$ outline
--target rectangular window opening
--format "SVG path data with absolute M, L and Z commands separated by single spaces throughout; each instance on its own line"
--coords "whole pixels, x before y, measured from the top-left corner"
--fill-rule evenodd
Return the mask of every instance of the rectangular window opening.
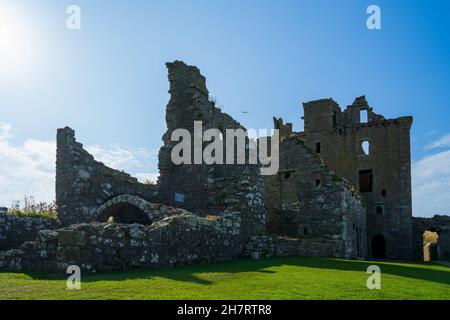
M 318 153 L 321 153 L 321 143 L 320 142 L 316 142 L 316 151 L 314 152 Z
M 367 123 L 368 121 L 368 111 L 365 109 L 361 110 L 360 111 L 360 123 Z
M 322 177 L 321 172 L 314 172 L 312 175 L 313 181 L 314 179 L 314 184 L 316 188 L 320 188 L 321 187 L 321 183 Z
M 370 192 L 374 191 L 373 190 L 373 174 L 372 170 L 362 170 L 360 171 L 359 172 L 359 188 L 361 193 Z

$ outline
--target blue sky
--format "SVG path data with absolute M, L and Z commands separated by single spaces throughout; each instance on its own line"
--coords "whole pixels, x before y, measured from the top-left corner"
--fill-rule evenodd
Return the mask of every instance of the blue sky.
M 7 15 L 10 24 L 5 30 L 13 32 L 15 42 L 7 53 L 0 51 L 0 61 L 13 61 L 0 74 L 0 147 L 3 139 L 3 171 L 0 165 L 0 178 L 11 183 L 0 199 L 0 205 L 8 205 L 6 198 L 26 192 L 46 197 L 45 184 L 52 176 L 50 156 L 57 128 L 68 125 L 76 130 L 78 140 L 90 147 L 93 153 L 108 163 L 137 175 L 157 172 L 156 152 L 161 144 L 161 137 L 165 129 L 165 107 L 169 98 L 165 62 L 178 59 L 199 67 L 206 78 L 211 95 L 215 96 L 225 111 L 249 128 L 273 128 L 272 116 L 280 116 L 293 123 L 295 130 L 302 130 L 302 102 L 320 98 L 333 97 L 343 108 L 364 93 L 375 111 L 387 117 L 413 115 L 412 150 L 415 190 L 415 215 L 430 215 L 434 213 L 450 213 L 450 194 L 442 190 L 450 189 L 450 129 L 448 123 L 450 111 L 447 95 L 450 91 L 450 1 L 370 1 L 358 0 L 336 1 L 276 1 L 258 0 L 250 1 L 220 0 L 164 1 L 0 0 L 0 17 Z M 76 3 L 82 10 L 82 30 L 67 30 L 66 25 L 66 7 Z M 366 29 L 366 9 L 370 3 L 381 7 L 381 30 Z M 43 175 L 28 184 L 27 173 L 14 175 L 10 172 L 18 172 L 12 162 L 18 157 L 28 157 L 21 170 L 41 170 Z

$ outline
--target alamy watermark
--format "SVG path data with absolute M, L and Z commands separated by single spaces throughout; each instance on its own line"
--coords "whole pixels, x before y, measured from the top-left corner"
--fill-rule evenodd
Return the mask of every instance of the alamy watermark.
M 366 284 L 368 289 L 370 290 L 377 289 L 381 289 L 381 270 L 379 266 L 375 265 L 370 265 L 367 269 L 367 273 L 370 274 L 370 275 L 367 280 Z
M 75 265 L 71 265 L 67 268 L 66 273 L 70 275 L 66 282 L 67 290 L 80 290 L 81 288 L 81 270 L 79 266 Z
M 171 157 L 172 162 L 177 165 L 186 164 L 248 164 L 253 165 L 262 164 L 260 171 L 261 175 L 273 175 L 277 173 L 279 168 L 279 133 L 278 129 L 273 129 L 271 137 L 267 137 L 267 130 L 259 130 L 258 132 L 254 129 L 245 130 L 240 128 L 236 129 L 225 129 L 225 138 L 221 130 L 213 128 L 203 132 L 202 121 L 194 121 L 194 130 L 192 138 L 191 132 L 186 129 L 177 129 L 172 132 L 171 139 L 172 142 L 179 142 L 172 148 Z M 203 142 L 211 142 L 203 148 Z M 270 157 L 269 155 L 268 140 L 270 140 Z
M 377 5 L 371 5 L 367 7 L 366 13 L 370 15 L 369 16 L 366 21 L 366 25 L 369 30 L 380 30 L 381 28 L 381 8 Z
M 81 8 L 77 5 L 69 5 L 66 10 L 66 13 L 69 15 L 66 21 L 66 25 L 67 29 L 72 30 L 80 30 L 81 28 Z

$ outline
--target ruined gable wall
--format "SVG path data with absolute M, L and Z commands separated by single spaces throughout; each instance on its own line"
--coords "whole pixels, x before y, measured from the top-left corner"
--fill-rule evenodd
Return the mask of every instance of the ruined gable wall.
M 259 174 L 259 165 L 244 165 L 194 164 L 194 150 L 192 145 L 191 164 L 175 165 L 171 159 L 171 150 L 178 142 L 170 141 L 172 132 L 177 129 L 187 129 L 194 136 L 194 121 L 203 121 L 203 132 L 210 128 L 215 128 L 221 130 L 225 148 L 226 142 L 225 129 L 245 128 L 231 117 L 215 107 L 214 102 L 209 101 L 208 91 L 206 87 L 205 79 L 196 67 L 189 66 L 180 61 L 167 64 L 169 75 L 171 97 L 166 109 L 167 130 L 163 137 L 164 146 L 160 149 L 159 158 L 159 192 L 162 202 L 187 209 L 199 215 L 216 214 L 227 211 L 237 211 L 242 213 L 243 235 L 264 232 L 264 208 L 262 199 L 263 187 L 263 181 Z M 175 202 L 175 193 L 184 195 L 184 202 Z M 210 143 L 204 142 L 203 147 Z
M 310 149 L 315 150 L 317 141 L 321 144 L 320 157 L 341 177 L 348 179 L 359 192 L 359 171 L 369 169 L 373 170 L 373 191 L 361 194 L 367 207 L 368 231 L 368 243 L 373 236 L 379 234 L 383 235 L 386 240 L 387 257 L 393 259 L 411 259 L 412 253 L 411 165 L 410 152 L 410 130 L 412 123 L 412 117 L 404 117 L 396 119 L 387 119 L 373 112 L 363 97 L 359 97 L 343 112 L 337 109 L 337 105 L 334 101 L 315 101 L 304 104 L 305 113 L 305 131 L 300 134 Z M 367 139 L 370 144 L 370 155 L 364 155 L 360 143 Z M 360 109 L 368 110 L 368 123 L 360 123 Z M 322 128 L 316 128 L 306 124 L 319 122 L 328 124 Z M 376 214 L 376 206 L 382 206 L 383 214 Z M 336 126 L 333 126 L 333 113 L 337 110 Z M 386 190 L 386 195 L 382 196 L 382 190 Z
M 84 149 L 82 144 L 76 141 L 75 136 L 75 132 L 70 128 L 66 127 L 57 131 L 56 187 L 56 201 L 58 208 L 59 218 L 64 225 L 68 225 L 76 223 L 95 221 L 97 217 L 97 209 L 105 202 L 114 197 L 122 194 L 126 194 L 138 196 L 148 201 L 154 200 L 156 196 L 156 187 L 139 183 L 137 179 L 126 173 L 112 169 L 97 161 Z
M 334 172 L 325 165 L 320 158 L 305 146 L 303 141 L 294 136 L 292 136 L 283 140 L 280 146 L 280 169 L 279 174 L 267 177 L 266 187 L 267 230 L 272 233 L 294 237 L 316 237 L 340 241 L 341 248 L 340 257 L 366 257 L 366 212 L 359 199 L 353 192 L 345 181 L 337 177 Z M 316 180 L 320 180 L 320 185 L 316 185 Z

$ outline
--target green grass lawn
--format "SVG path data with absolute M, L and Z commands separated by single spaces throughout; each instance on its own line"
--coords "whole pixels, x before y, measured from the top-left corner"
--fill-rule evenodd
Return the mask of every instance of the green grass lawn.
M 450 299 L 450 268 L 439 265 L 360 261 L 320 258 L 289 257 L 258 260 L 239 260 L 223 263 L 154 270 L 143 270 L 121 273 L 83 276 L 81 290 L 66 290 L 66 278 L 62 276 L 53 276 L 31 273 L 0 273 L 0 299 Z M 367 267 L 372 264 L 379 265 L 382 273 L 380 290 L 370 290 L 366 288 Z

